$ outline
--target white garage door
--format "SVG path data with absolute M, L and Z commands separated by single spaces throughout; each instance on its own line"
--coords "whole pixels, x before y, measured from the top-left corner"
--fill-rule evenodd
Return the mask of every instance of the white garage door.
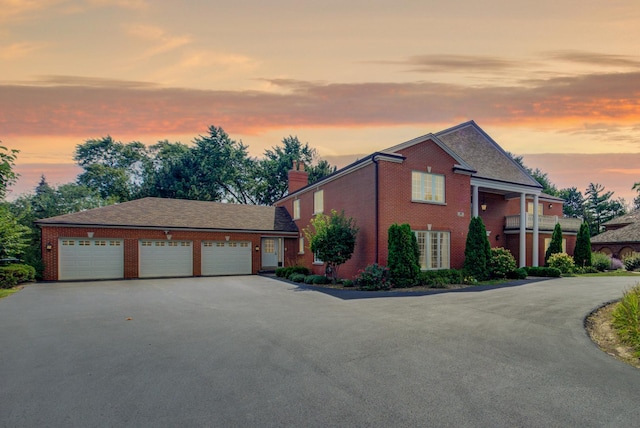
M 202 275 L 227 275 L 252 274 L 252 260 L 251 243 L 242 241 L 204 241 L 202 244 L 202 267 Z
M 122 240 L 102 239 L 61 238 L 59 242 L 59 280 L 115 279 L 124 278 L 124 246 Z
M 139 243 L 139 277 L 168 277 L 189 276 L 193 276 L 193 260 L 192 241 L 142 240 Z

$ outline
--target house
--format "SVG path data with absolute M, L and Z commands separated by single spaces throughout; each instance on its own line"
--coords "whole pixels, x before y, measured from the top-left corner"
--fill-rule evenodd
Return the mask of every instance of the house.
M 285 208 L 157 198 L 145 198 L 128 202 L 36 221 L 42 232 L 42 253 L 45 267 L 43 276 L 45 280 L 75 280 L 249 274 L 256 274 L 260 269 L 272 270 L 285 263 L 286 252 L 285 241 L 294 242 L 299 232 Z M 297 249 L 291 247 L 291 254 Z
M 345 215 L 355 219 L 359 228 L 354 256 L 340 270 L 340 277 L 354 277 L 359 270 L 372 263 L 387 264 L 387 233 L 389 226 L 395 223 L 408 223 L 416 234 L 421 252 L 420 265 L 424 269 L 462 268 L 468 227 L 471 217 L 480 216 L 485 224 L 491 247 L 504 247 L 510 250 L 520 265 L 538 266 L 543 259 L 556 223 L 561 223 L 565 249 L 572 254 L 580 220 L 562 218 L 562 200 L 542 193 L 540 185 L 472 120 L 434 134 L 428 134 L 367 156 L 310 185 L 303 166 L 295 165 L 289 176 L 289 194 L 275 204 L 288 210 L 299 230 L 297 263 L 313 267 L 315 273 L 323 273 L 323 264 L 311 254 L 302 230 L 308 226 L 312 217 L 319 213 L 329 214 L 331 210 L 344 211 Z
M 603 224 L 605 228 L 604 232 L 591 238 L 591 244 L 593 252 L 601 252 L 616 258 L 621 259 L 633 252 L 640 252 L 640 210 L 636 209 L 630 213 L 611 220 Z
M 354 277 L 359 270 L 372 263 L 387 264 L 387 230 L 393 223 L 408 223 L 416 234 L 421 251 L 421 269 L 462 268 L 467 232 L 471 217 L 480 216 L 486 226 L 491 246 L 509 248 L 521 266 L 538 266 L 550 241 L 555 223 L 562 224 L 565 249 L 572 254 L 580 220 L 562 218 L 562 200 L 542 193 L 540 185 L 474 122 L 470 121 L 434 134 L 428 134 L 365 157 L 312 184 L 308 184 L 308 175 L 302 164 L 296 163 L 289 173 L 289 194 L 271 207 L 171 199 L 147 198 L 37 221 L 41 229 L 45 280 L 70 280 L 252 274 L 294 264 L 308 265 L 317 273 L 323 273 L 323 263 L 311 254 L 303 232 L 315 214 L 342 210 L 357 221 L 359 229 L 354 255 L 339 271 L 341 278 Z

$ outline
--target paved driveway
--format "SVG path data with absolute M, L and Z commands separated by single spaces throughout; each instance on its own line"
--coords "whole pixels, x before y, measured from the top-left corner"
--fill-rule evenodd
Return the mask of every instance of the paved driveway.
M 227 277 L 30 285 L 11 297 L 0 300 L 0 426 L 36 427 L 149 426 L 280 426 L 313 427 L 342 426 L 483 426 L 487 427 L 544 426 L 570 427 L 636 426 L 640 420 L 640 371 L 617 361 L 595 348 L 582 328 L 583 317 L 600 303 L 620 297 L 623 290 L 635 283 L 632 278 L 581 279 L 571 278 L 479 292 L 348 300 L 261 277 Z

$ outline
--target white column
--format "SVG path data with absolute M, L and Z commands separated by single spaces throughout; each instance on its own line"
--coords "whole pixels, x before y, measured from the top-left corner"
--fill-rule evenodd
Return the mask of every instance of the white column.
M 519 260 L 519 267 L 525 267 L 526 265 L 526 215 L 526 194 L 522 192 L 520 199 L 520 222 L 519 245 L 519 253 L 520 251 Z
M 478 217 L 479 213 L 478 210 L 478 187 L 479 186 L 476 185 L 472 186 L 472 217 Z
M 539 266 L 539 213 L 538 209 L 539 201 L 539 195 L 534 195 L 533 206 L 533 223 L 532 246 L 532 266 L 536 267 Z

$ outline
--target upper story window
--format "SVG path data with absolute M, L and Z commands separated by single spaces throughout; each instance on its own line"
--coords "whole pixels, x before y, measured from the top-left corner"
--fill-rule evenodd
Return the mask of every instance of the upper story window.
M 412 200 L 439 203 L 445 203 L 445 179 L 444 175 L 412 171 Z
M 532 202 L 528 202 L 527 205 L 527 213 L 530 214 L 534 214 L 534 203 Z M 538 215 L 542 215 L 543 213 L 543 205 L 544 204 L 540 203 L 538 205 Z
M 293 219 L 296 220 L 300 218 L 300 201 L 301 200 L 297 199 L 293 201 Z
M 316 214 L 323 213 L 324 209 L 323 192 L 323 190 L 319 190 L 314 193 L 314 214 Z

